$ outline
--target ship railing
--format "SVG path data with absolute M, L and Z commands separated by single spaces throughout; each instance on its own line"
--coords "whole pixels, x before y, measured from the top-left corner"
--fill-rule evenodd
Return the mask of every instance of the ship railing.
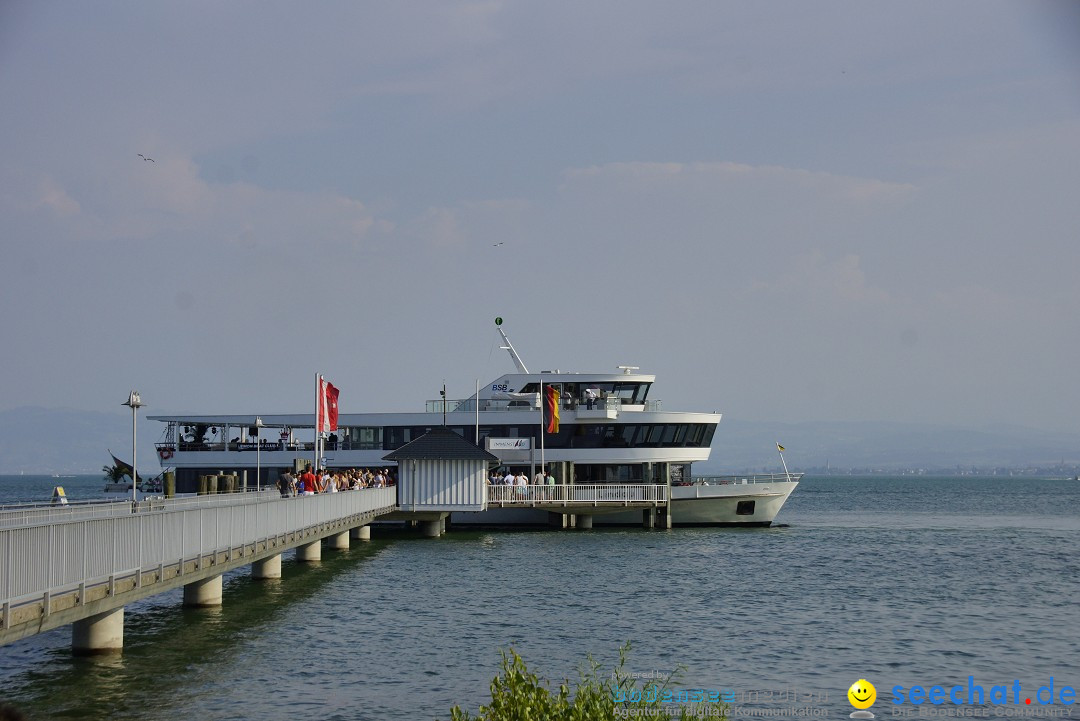
M 476 413 L 478 404 L 481 412 L 540 410 L 539 401 L 500 399 L 444 399 L 426 400 L 424 412 L 431 413 L 445 413 L 466 412 Z M 595 400 L 591 409 L 584 398 L 562 398 L 560 405 L 562 410 L 638 410 L 648 412 L 660 412 L 662 408 L 662 400 L 650 400 L 642 402 L 635 402 L 631 399 L 615 397 Z
M 177 444 L 163 443 L 156 444 L 159 456 L 164 452 L 179 452 L 228 451 L 253 453 L 257 451 L 265 452 L 286 451 L 314 451 L 314 442 L 287 442 L 264 440 L 261 444 L 232 442 L 226 443 L 207 443 L 181 442 Z M 339 446 L 345 450 L 344 442 L 339 440 L 338 444 L 327 443 L 326 450 L 336 450 Z M 163 456 L 164 461 L 172 456 Z
M 741 474 L 706 476 L 694 476 L 688 484 L 681 485 L 731 485 L 772 483 L 801 480 L 803 473 L 773 473 L 771 474 Z M 672 485 L 680 485 L 676 481 Z
M 488 503 L 504 505 L 530 505 L 539 503 L 592 504 L 624 504 L 628 502 L 643 503 L 665 503 L 668 497 L 666 485 L 629 484 L 620 485 L 610 484 L 556 484 L 554 485 L 537 485 L 515 486 L 491 485 L 486 487 Z

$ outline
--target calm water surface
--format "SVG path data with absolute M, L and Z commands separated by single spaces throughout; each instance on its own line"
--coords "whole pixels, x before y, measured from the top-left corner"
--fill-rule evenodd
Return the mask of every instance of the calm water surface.
M 967 684 L 968 675 L 987 687 L 1019 681 L 1032 692 L 1050 681 L 1080 688 L 1080 613 L 1076 601 L 1080 571 L 1080 482 L 1028 479 L 842 477 L 804 479 L 777 521 L 787 526 L 762 529 L 599 530 L 590 532 L 459 532 L 437 540 L 385 534 L 345 552 L 325 551 L 320 565 L 296 564 L 287 556 L 281 581 L 253 582 L 243 570 L 226 576 L 224 607 L 212 611 L 182 609 L 180 590 L 128 606 L 123 656 L 106 660 L 71 658 L 67 627 L 0 648 L 1 694 L 39 719 L 86 718 L 143 719 L 444 719 L 455 702 L 475 711 L 499 665 L 499 650 L 512 642 L 534 670 L 550 679 L 573 678 L 587 653 L 610 666 L 623 642 L 634 642 L 628 670 L 646 672 L 684 666 L 683 686 L 733 689 L 740 701 L 757 692 L 757 708 L 810 707 L 831 718 L 847 717 L 846 688 L 866 677 L 878 687 L 878 718 L 889 714 L 892 686 Z M 101 480 L 0 477 L 0 504 L 63 483 L 74 498 L 97 496 Z

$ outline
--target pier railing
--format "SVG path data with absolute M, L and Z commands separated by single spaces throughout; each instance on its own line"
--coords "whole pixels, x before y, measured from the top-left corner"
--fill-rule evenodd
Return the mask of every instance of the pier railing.
M 627 484 L 623 485 L 607 484 L 576 484 L 574 485 L 536 485 L 514 486 L 491 485 L 486 487 L 488 503 L 502 506 L 513 505 L 529 506 L 539 504 L 559 504 L 626 505 L 630 503 L 639 504 L 645 503 L 662 504 L 667 502 L 667 485 Z
M 0 514 L 0 620 L 4 632 L 9 628 L 11 611 L 25 604 L 41 603 L 48 613 L 50 598 L 71 593 L 76 603 L 84 603 L 87 588 L 104 584 L 112 588 L 118 580 L 134 577 L 139 585 L 144 573 L 156 572 L 160 579 L 164 568 L 183 569 L 187 562 L 221 553 L 232 555 L 261 542 L 307 528 L 352 517 L 370 517 L 394 510 L 397 488 L 359 490 L 297 498 L 280 498 L 276 492 L 150 500 L 133 504 L 129 501 L 4 510 Z
M 217 494 L 194 496 L 186 495 L 170 499 L 160 498 L 143 499 L 134 503 L 127 498 L 113 500 L 77 501 L 61 504 L 47 502 L 0 506 L 0 529 L 105 518 L 126 517 L 134 513 L 157 512 L 164 510 L 174 511 L 248 504 L 275 500 L 281 497 L 276 489 L 268 488 L 260 492 Z

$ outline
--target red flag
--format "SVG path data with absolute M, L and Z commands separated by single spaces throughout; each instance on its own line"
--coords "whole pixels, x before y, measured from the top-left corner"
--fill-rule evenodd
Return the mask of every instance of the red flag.
M 546 431 L 549 433 L 557 433 L 559 430 L 559 406 L 560 392 L 557 388 L 547 385 L 545 402 L 547 417 Z
M 338 427 L 338 404 L 339 390 L 320 375 L 316 428 L 316 432 L 329 432 L 336 431 Z

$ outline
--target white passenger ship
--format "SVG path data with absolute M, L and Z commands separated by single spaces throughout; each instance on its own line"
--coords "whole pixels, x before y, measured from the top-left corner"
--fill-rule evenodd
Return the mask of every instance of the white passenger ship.
M 443 425 L 499 457 L 500 470 L 524 471 L 531 479 L 543 462 L 560 484 L 668 485 L 672 525 L 769 526 L 801 478 L 802 473 L 729 476 L 694 476 L 692 465 L 709 459 L 713 435 L 722 414 L 663 411 L 660 401 L 648 398 L 656 376 L 637 372 L 637 367 L 620 366 L 617 373 L 529 372 L 497 321 L 497 329 L 518 371 L 497 378 L 468 399 L 427 401 L 425 412 L 340 414 L 337 431 L 327 437 L 322 458 L 326 468 L 387 468 L 385 455 Z M 167 424 L 157 448 L 162 467 L 175 469 L 177 493 L 197 491 L 199 475 L 246 472 L 248 486 L 272 487 L 281 473 L 315 461 L 314 414 L 259 415 L 244 415 L 164 415 L 148 417 Z M 524 508 L 497 508 L 474 513 L 453 513 L 453 525 L 546 525 L 548 511 Z M 559 430 L 542 436 L 542 386 L 559 390 Z M 596 525 L 641 524 L 640 511 L 596 515 Z

